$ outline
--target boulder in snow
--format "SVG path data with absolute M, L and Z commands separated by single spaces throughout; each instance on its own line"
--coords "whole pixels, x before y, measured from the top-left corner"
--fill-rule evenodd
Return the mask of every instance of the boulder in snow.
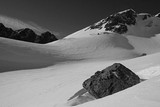
M 88 79 L 83 82 L 83 86 L 90 94 L 96 98 L 101 98 L 115 93 L 130 87 L 139 83 L 140 82 L 140 78 L 134 73 L 132 71 L 121 64 L 120 63 L 116 63 L 108 67 L 101 71 L 98 71 L 92 76 Z

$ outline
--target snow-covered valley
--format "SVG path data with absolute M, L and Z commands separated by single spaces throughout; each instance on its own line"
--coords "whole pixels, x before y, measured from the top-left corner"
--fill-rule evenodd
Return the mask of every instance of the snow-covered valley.
M 83 29 L 68 36 L 63 39 L 43 45 L 30 43 L 2 38 L 0 38 L 0 77 L 0 107 L 66 107 L 75 105 L 78 107 L 126 107 L 160 107 L 160 92 L 159 94 L 160 86 L 160 41 L 160 18 L 156 16 L 147 17 L 144 21 L 144 15 L 146 18 L 146 14 L 137 14 L 135 25 L 127 25 L 127 32 L 122 34 L 112 31 L 106 31 L 104 26 L 107 22 L 102 24 L 102 29 L 89 29 L 89 27 Z M 82 83 L 97 71 L 105 68 L 117 62 L 121 63 L 130 69 L 141 78 L 142 82 L 134 86 L 109 96 L 103 98 L 97 99 L 94 98 L 88 94 L 74 97 L 72 100 L 68 100 L 83 88 Z M 125 11 L 120 13 L 125 13 Z

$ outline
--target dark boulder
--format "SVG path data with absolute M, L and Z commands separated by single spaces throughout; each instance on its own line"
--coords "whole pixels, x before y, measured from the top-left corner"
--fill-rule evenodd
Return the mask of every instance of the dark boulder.
M 116 63 L 108 67 L 101 71 L 98 71 L 92 76 L 88 79 L 83 82 L 83 86 L 90 94 L 96 98 L 101 98 L 115 93 L 130 87 L 134 85 L 135 85 L 140 82 L 140 78 L 130 70 L 121 64 L 120 63 Z

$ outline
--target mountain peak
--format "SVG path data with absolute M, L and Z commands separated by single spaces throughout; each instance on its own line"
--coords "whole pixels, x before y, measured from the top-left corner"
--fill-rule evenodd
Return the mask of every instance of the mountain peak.
M 152 15 L 148 13 L 138 13 L 132 9 L 127 9 L 123 11 L 122 11 L 112 14 L 105 18 L 87 27 L 72 34 L 66 37 L 67 38 L 76 38 L 89 37 L 93 35 L 99 35 L 109 33 L 115 33 L 128 35 L 132 35 L 140 37 L 154 37 L 156 33 L 157 34 L 160 33 L 160 13 L 159 13 L 156 15 Z
M 101 26 L 105 24 L 105 26 L 104 27 L 106 31 L 111 31 L 116 32 L 121 34 L 122 33 L 123 33 L 127 31 L 127 26 L 125 25 L 135 25 L 136 21 L 137 13 L 132 9 L 128 9 L 111 15 L 108 17 L 104 19 L 103 19 L 97 23 L 94 24 L 90 26 L 90 29 L 100 29 L 103 27 Z
M 136 14 L 136 11 L 134 9 L 130 8 L 128 9 L 127 9 L 123 11 L 118 12 L 119 14 L 130 13 Z
M 96 23 L 92 25 L 91 25 L 85 29 L 85 31 L 96 30 L 94 31 L 100 33 L 105 32 L 107 31 L 116 33 L 121 34 L 129 34 L 134 35 L 132 34 L 139 36 L 152 36 L 157 33 L 159 33 L 160 25 L 160 19 L 155 17 L 160 17 L 160 13 L 154 16 L 148 13 L 137 13 L 133 9 L 129 9 L 122 11 L 108 16 L 108 17 L 103 19 Z M 91 31 L 91 32 L 95 32 L 93 31 Z M 157 26 L 156 28 L 154 27 Z

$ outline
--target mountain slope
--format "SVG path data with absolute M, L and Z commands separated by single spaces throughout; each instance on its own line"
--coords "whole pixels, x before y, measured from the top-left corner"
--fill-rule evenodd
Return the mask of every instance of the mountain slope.
M 108 60 L 117 60 L 128 59 L 138 57 L 145 55 L 159 52 L 160 48 L 160 41 L 159 43 L 160 35 L 156 33 L 158 33 L 159 29 L 159 22 L 160 20 L 158 16 L 152 16 L 146 13 L 142 14 L 138 14 L 131 9 L 112 15 L 105 19 L 97 23 L 93 25 L 79 31 L 75 33 L 70 35 L 63 39 L 55 42 L 49 43 L 43 46 L 41 45 L 34 45 L 29 43 L 25 43 L 12 40 L 3 39 L 3 38 L 0 39 L 1 43 L 1 50 L 4 50 L 0 53 L 1 65 L 1 73 L 8 70 L 29 69 L 50 66 L 57 63 L 65 61 L 88 60 L 96 59 L 99 60 L 103 59 Z M 128 31 L 120 34 L 116 32 L 117 26 L 122 24 L 126 26 Z M 106 30 L 106 25 L 109 24 L 112 29 L 110 30 Z M 153 21 L 152 26 L 146 27 L 150 21 Z M 148 35 L 142 35 L 146 33 Z M 9 65 L 11 67 L 6 67 Z
M 154 16 L 147 14 L 138 14 L 131 9 L 113 15 L 93 25 L 76 32 L 61 40 L 46 44 L 45 45 L 29 43 L 21 41 L 12 40 L 4 38 L 0 38 L 0 73 L 0 84 L 0 106 L 5 107 L 66 107 L 76 105 L 79 107 L 119 107 L 126 107 L 131 106 L 136 107 L 140 107 L 144 106 L 149 107 L 159 107 L 160 105 L 159 81 L 160 69 L 160 41 L 159 43 L 160 35 L 159 19 L 158 15 Z M 82 84 L 84 80 L 94 74 L 96 71 L 101 70 L 116 62 L 121 63 L 130 69 L 140 77 L 144 81 L 137 85 L 125 90 L 119 92 L 110 96 L 105 97 L 101 99 L 96 99 L 87 94 L 80 96 L 78 96 L 69 101 L 68 100 L 82 89 Z
M 59 60 L 63 59 L 63 56 L 60 57 L 60 59 L 55 58 L 60 56 L 59 55 L 58 52 L 55 51 L 55 52 L 51 50 L 53 47 L 46 47 L 46 46 L 41 44 L 37 44 L 20 41 L 3 38 L 0 38 L 0 48 L 1 52 L 0 53 L 0 72 L 10 71 L 22 69 L 28 69 L 39 68 L 46 67 L 50 65 L 54 65 L 57 60 Z M 57 57 L 54 57 L 55 56 Z
M 127 10 L 113 14 L 106 18 L 92 25 L 70 35 L 65 38 L 79 38 L 88 36 L 92 36 L 92 34 L 99 34 L 107 32 L 114 32 L 126 35 L 130 35 L 135 36 L 148 38 L 156 36 L 154 35 L 160 33 L 160 17 L 158 17 L 158 14 L 154 16 L 151 15 L 147 13 L 136 13 L 133 9 L 129 9 Z
M 0 98 L 0 102 L 1 106 L 10 107 L 8 106 L 12 105 L 12 107 L 54 107 L 55 104 L 58 107 L 64 106 L 68 104 L 67 101 L 72 95 L 82 88 L 82 82 L 87 78 L 91 76 L 95 71 L 104 69 L 105 67 L 110 65 L 115 62 L 101 61 L 80 61 L 72 63 L 67 63 L 46 68 L 42 69 L 28 70 L 15 71 L 15 72 L 2 73 L 0 76 L 0 81 L 1 86 L 0 91 L 1 95 Z M 158 100 L 159 98 L 159 85 L 158 79 L 159 81 L 158 76 L 154 81 L 150 80 L 150 81 L 146 80 L 145 84 L 141 83 L 137 86 L 131 88 L 121 92 L 119 92 L 118 96 L 121 98 L 118 100 L 117 98 L 117 94 L 113 95 L 112 100 L 113 100 L 112 102 L 108 103 L 104 102 L 109 102 L 111 96 L 103 98 L 104 99 L 95 100 L 88 103 L 85 103 L 78 106 L 87 106 L 85 107 L 92 106 L 97 107 L 97 105 L 102 104 L 100 103 L 105 104 L 101 107 L 108 105 L 106 106 L 113 107 L 111 106 L 116 104 L 113 102 L 114 101 L 121 100 L 123 105 L 127 104 L 129 103 L 123 103 L 129 101 L 130 102 L 134 101 L 130 98 L 130 99 L 127 97 L 132 97 L 135 95 L 133 94 L 126 94 L 128 93 L 132 93 L 132 91 L 135 93 L 139 91 L 143 91 L 143 93 L 139 94 L 134 94 L 139 96 L 143 100 L 136 100 L 140 103 L 134 103 L 137 104 L 143 104 L 136 107 L 139 107 L 148 104 L 152 99 L 149 99 L 149 98 L 148 93 L 150 89 L 153 92 L 149 93 L 150 96 L 154 96 L 150 98 L 154 98 L 153 100 Z M 133 71 L 141 77 L 145 77 L 143 78 L 146 79 L 152 78 L 156 76 L 160 74 L 159 69 L 155 69 L 153 69 L 160 65 L 160 61 L 158 59 L 160 56 L 159 52 L 158 54 L 150 55 L 143 57 L 125 61 L 121 62 L 122 63 Z M 148 70 L 147 74 L 151 76 L 149 78 L 144 71 L 144 73 L 139 73 L 145 69 L 153 67 L 152 69 L 148 69 Z M 152 70 L 156 70 L 157 74 L 157 75 L 152 75 Z M 123 96 L 125 96 L 124 99 L 121 99 Z M 87 100 L 85 97 L 83 100 Z M 151 103 L 149 104 L 154 104 L 155 103 Z M 157 104 L 159 105 L 158 101 Z

